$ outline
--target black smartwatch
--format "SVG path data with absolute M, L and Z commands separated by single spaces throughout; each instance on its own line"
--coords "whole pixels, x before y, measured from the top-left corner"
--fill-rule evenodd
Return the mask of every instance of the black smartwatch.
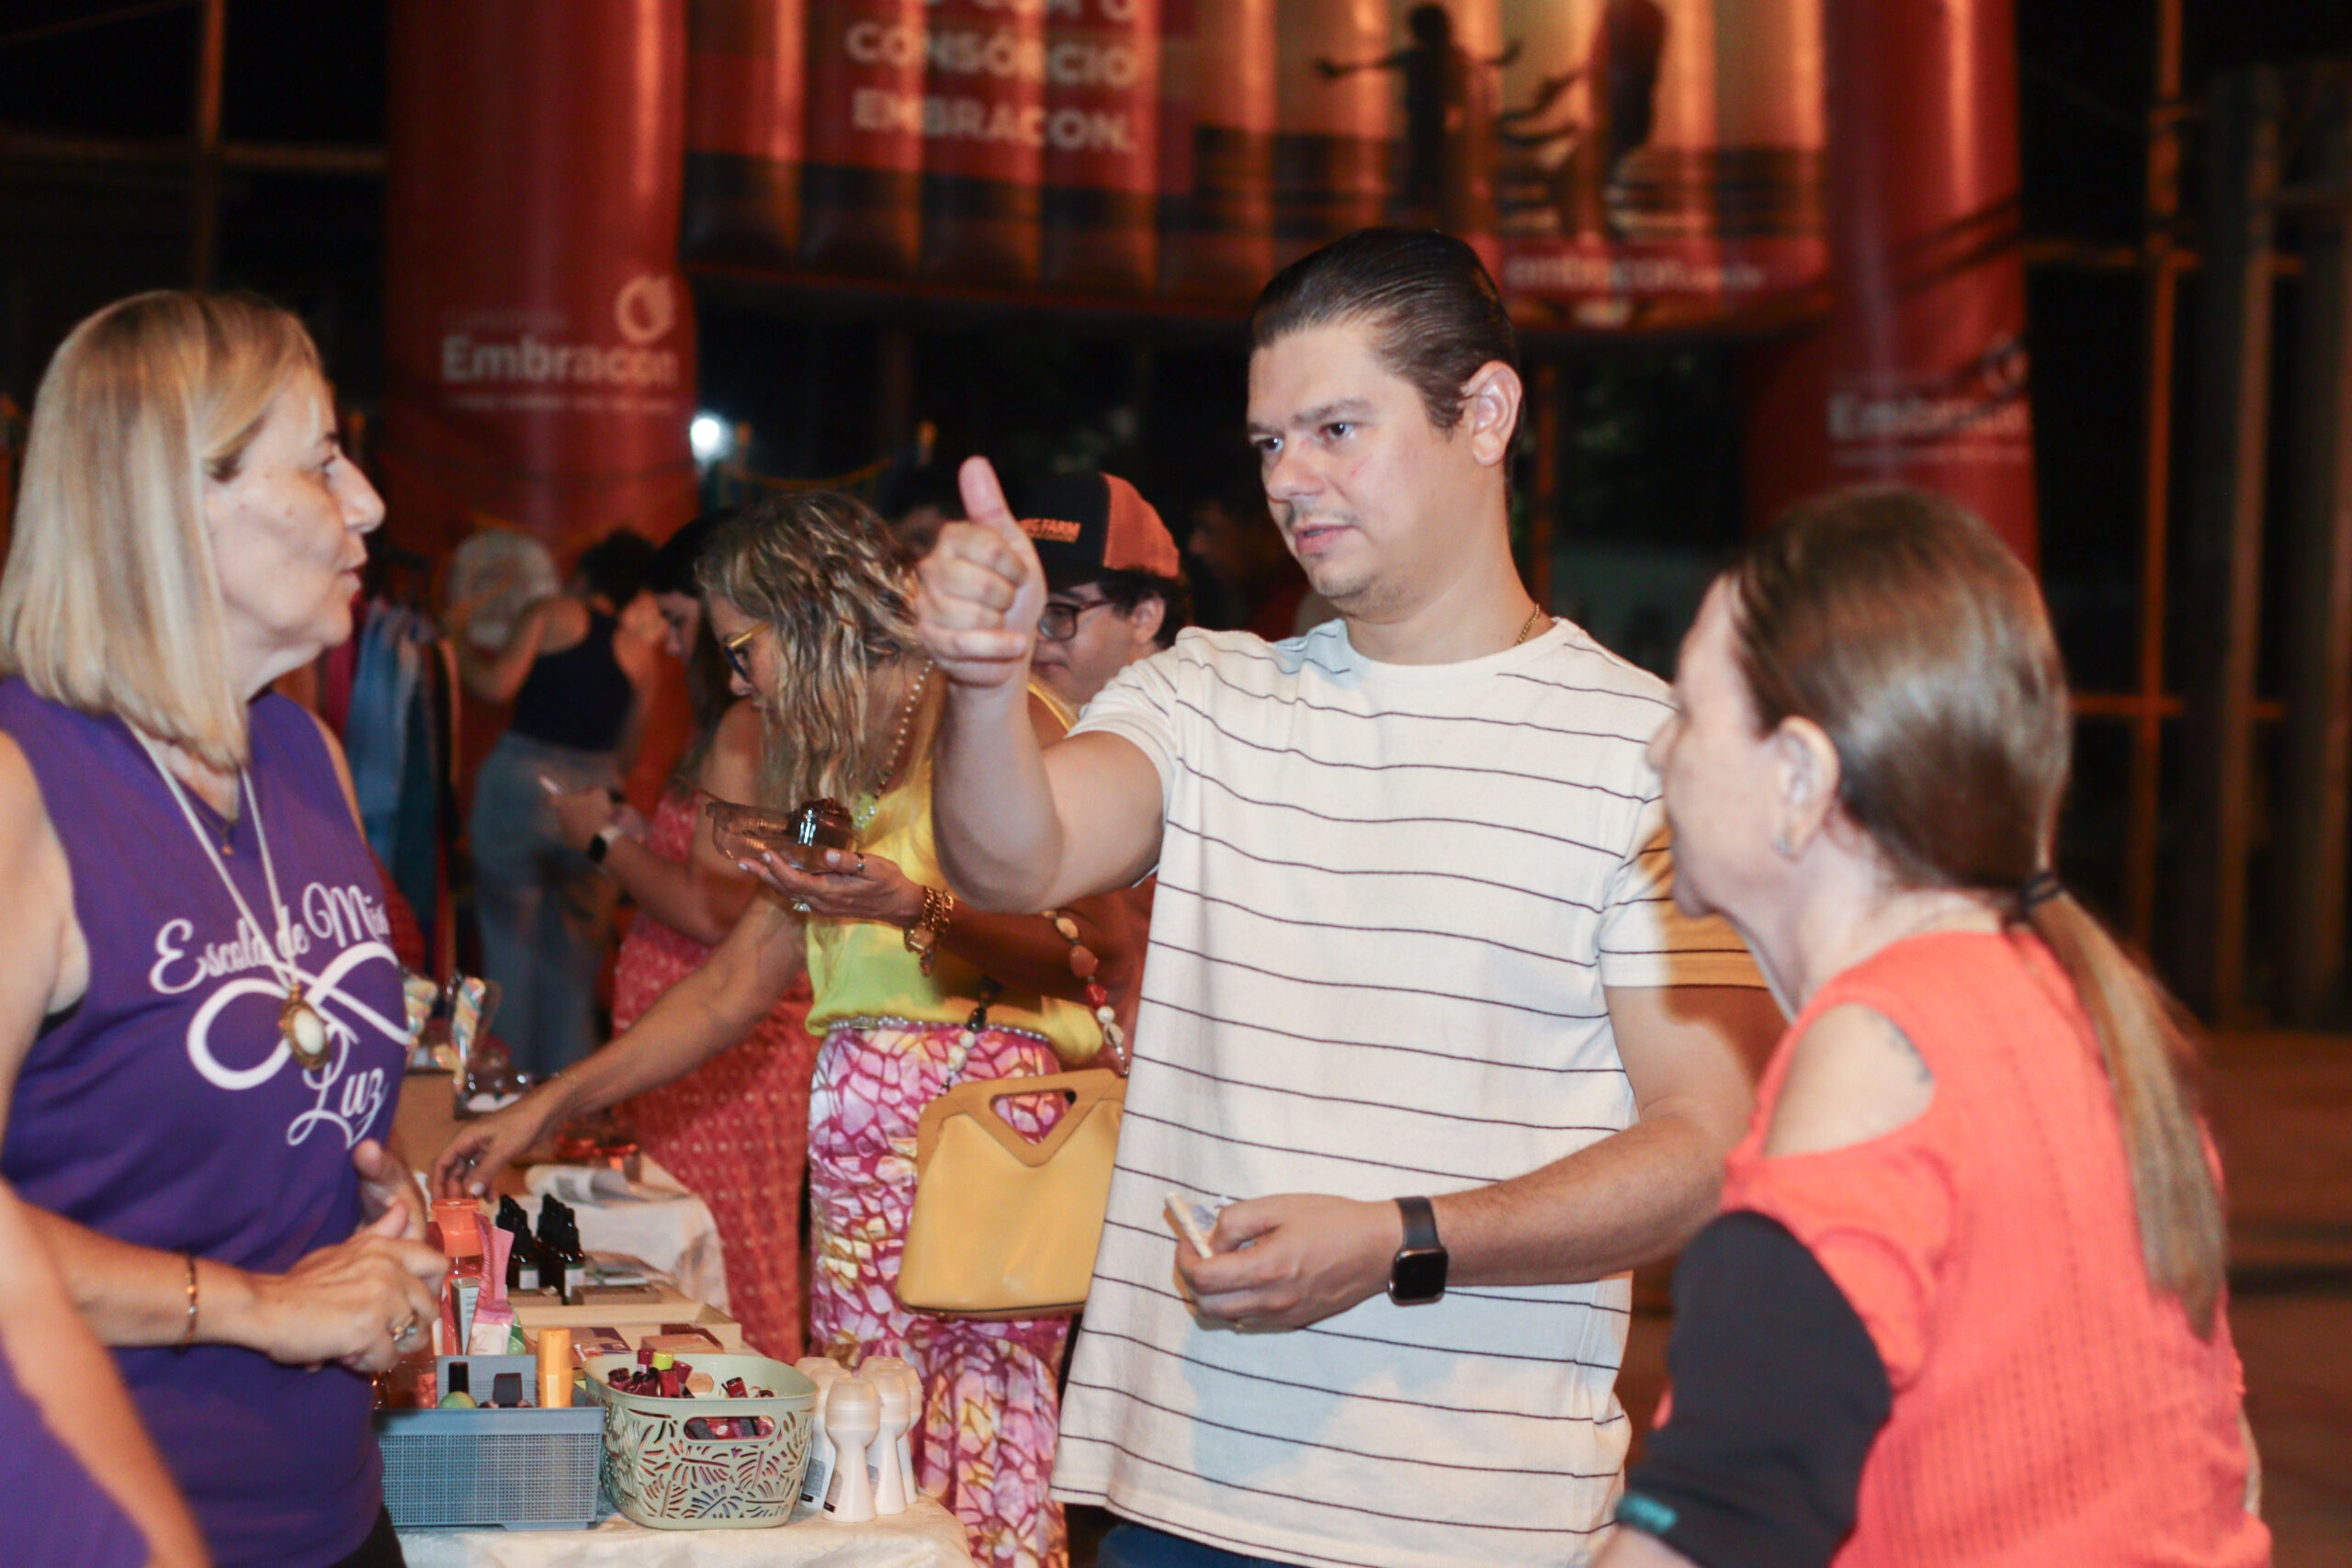
M 587 858 L 593 863 L 601 866 L 605 863 L 612 840 L 619 835 L 616 827 L 609 825 L 595 834 L 584 850 Z
M 1396 1199 L 1404 1222 L 1404 1242 L 1392 1261 L 1387 1293 L 1393 1303 L 1403 1307 L 1436 1303 L 1444 1293 L 1450 1256 L 1440 1241 L 1430 1199 L 1419 1196 Z

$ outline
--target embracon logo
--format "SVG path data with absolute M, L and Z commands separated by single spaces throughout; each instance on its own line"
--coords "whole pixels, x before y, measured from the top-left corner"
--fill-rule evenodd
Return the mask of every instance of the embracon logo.
M 666 335 L 676 323 L 678 310 L 674 280 L 667 275 L 648 272 L 632 278 L 623 285 L 616 298 L 614 310 L 616 321 L 624 338 L 633 345 L 645 346 Z
M 441 381 L 452 385 L 483 383 L 563 384 L 644 389 L 671 389 L 682 385 L 682 364 L 676 350 L 651 347 L 675 329 L 681 310 L 675 279 L 663 273 L 645 273 L 628 279 L 615 294 L 612 318 L 626 345 L 549 342 L 526 333 L 511 339 L 482 339 L 465 333 L 447 333 L 440 340 Z

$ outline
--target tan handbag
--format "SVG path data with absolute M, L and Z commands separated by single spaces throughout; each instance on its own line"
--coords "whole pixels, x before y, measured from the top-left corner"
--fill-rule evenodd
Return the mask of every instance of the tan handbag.
M 943 1315 L 1020 1319 L 1070 1314 L 1084 1306 L 1103 1222 L 1124 1104 L 1125 1079 L 1107 1068 L 1044 1076 L 965 1082 L 945 1090 L 925 1109 L 918 1131 L 916 1193 L 899 1275 L 899 1300 L 910 1310 Z M 1035 1145 L 1002 1120 L 996 1104 L 1007 1098 L 1057 1093 L 1072 1096 L 1058 1122 Z

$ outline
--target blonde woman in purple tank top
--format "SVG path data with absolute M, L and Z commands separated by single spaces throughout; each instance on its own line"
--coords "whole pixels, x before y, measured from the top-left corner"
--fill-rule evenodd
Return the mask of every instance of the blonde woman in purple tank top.
M 350 603 L 382 502 L 337 446 L 332 400 L 311 340 L 290 314 L 245 299 L 156 292 L 116 303 L 77 326 L 52 360 L 36 400 L 0 618 L 0 1046 L 1 1166 L 116 1366 L 218 1563 L 302 1568 L 401 1561 L 383 1506 L 368 1377 L 418 1342 L 441 1270 L 409 1168 L 386 1147 L 403 1056 L 404 1010 L 379 876 L 360 832 L 340 751 L 317 720 L 268 687 L 351 634 Z M 160 1550 L 167 1511 L 136 1509 Z

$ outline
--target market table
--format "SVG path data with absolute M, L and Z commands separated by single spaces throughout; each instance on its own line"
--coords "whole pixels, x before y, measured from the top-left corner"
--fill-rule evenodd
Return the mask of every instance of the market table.
M 582 1250 L 592 1253 L 617 1253 L 638 1258 L 674 1280 L 683 1292 L 724 1311 L 729 1306 L 722 1254 L 714 1220 L 707 1205 L 646 1156 L 636 1192 L 594 1195 L 567 1187 L 591 1179 L 586 1168 L 545 1166 L 507 1168 L 500 1173 L 490 1197 L 514 1196 L 535 1219 L 541 1193 L 552 1187 L 577 1210 Z M 404 1154 L 423 1170 L 428 1168 L 460 1123 L 454 1117 L 450 1077 L 447 1072 L 412 1071 L 406 1075 L 395 1118 Z
M 400 1541 L 410 1568 L 973 1568 L 962 1526 L 936 1502 L 926 1496 L 917 1500 L 902 1514 L 853 1526 L 799 1508 L 787 1525 L 766 1529 L 661 1530 L 642 1529 L 615 1513 L 588 1530 L 514 1531 L 499 1529 L 401 1530 Z

